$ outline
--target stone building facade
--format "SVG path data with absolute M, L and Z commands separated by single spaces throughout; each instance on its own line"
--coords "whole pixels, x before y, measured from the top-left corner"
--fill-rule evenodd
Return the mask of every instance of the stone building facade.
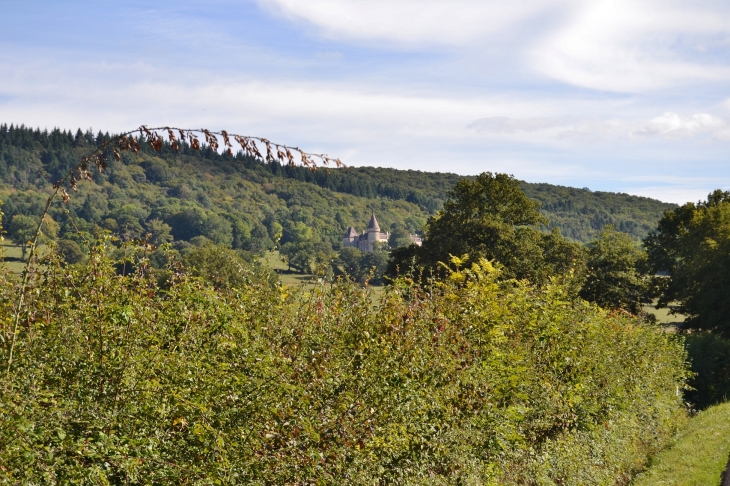
M 356 231 L 354 227 L 348 227 L 343 239 L 342 247 L 355 247 L 364 252 L 372 252 L 376 242 L 387 244 L 390 237 L 390 232 L 380 232 L 380 227 L 374 213 L 373 214 L 366 230 L 361 235 Z M 422 241 L 420 237 L 416 235 L 410 235 L 411 241 L 420 247 Z

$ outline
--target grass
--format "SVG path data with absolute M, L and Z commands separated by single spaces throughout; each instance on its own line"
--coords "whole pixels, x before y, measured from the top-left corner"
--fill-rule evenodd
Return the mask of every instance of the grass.
M 673 446 L 655 456 L 652 460 L 651 466 L 632 483 L 633 486 L 667 486 L 671 485 L 694 486 L 718 486 L 730 454 L 730 401 L 709 408 L 693 417 L 677 436 Z
M 20 246 L 11 244 L 7 239 L 0 244 L 4 258 L 5 265 L 12 273 L 21 273 L 24 267 L 25 263 L 22 258 L 22 251 Z
M 289 271 L 288 267 L 281 259 L 278 251 L 268 251 L 263 258 L 263 263 L 270 268 L 277 272 L 283 285 L 299 286 L 303 286 L 306 288 L 313 288 L 317 281 L 317 277 L 314 275 L 297 273 L 293 271 Z
M 659 325 L 669 332 L 674 332 L 679 324 L 683 323 L 685 319 L 685 315 L 678 314 L 674 315 L 670 314 L 670 310 L 676 306 L 671 305 L 667 308 L 656 308 L 657 300 L 655 300 L 652 304 L 643 306 L 642 310 L 655 316 Z

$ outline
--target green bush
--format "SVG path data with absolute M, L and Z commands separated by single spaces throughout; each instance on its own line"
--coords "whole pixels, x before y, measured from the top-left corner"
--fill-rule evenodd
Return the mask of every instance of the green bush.
M 655 449 L 665 444 L 685 417 L 679 393 L 686 378 L 682 342 L 633 319 L 611 315 L 584 301 L 574 300 L 557 281 L 539 290 L 522 283 L 496 280 L 497 272 L 485 260 L 427 290 L 402 279 L 384 291 L 377 306 L 368 292 L 353 284 L 323 285 L 306 294 L 293 294 L 250 267 L 240 269 L 248 278 L 229 280 L 229 288 L 217 288 L 173 265 L 165 289 L 160 289 L 143 261 L 135 263 L 137 272 L 120 277 L 101 242 L 83 265 L 63 266 L 49 260 L 32 282 L 21 316 L 15 359 L 0 388 L 0 482 L 17 484 L 616 484 L 629 478 Z M 3 342 L 0 358 L 7 365 L 17 284 L 5 279 L 0 287 L 0 322 Z

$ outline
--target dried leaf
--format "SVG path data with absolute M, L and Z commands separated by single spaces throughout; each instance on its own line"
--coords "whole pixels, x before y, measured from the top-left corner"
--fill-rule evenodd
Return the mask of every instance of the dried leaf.
M 230 149 L 232 146 L 230 142 L 228 134 L 225 130 L 221 130 L 221 133 L 224 139 L 224 145 Z
M 256 145 L 253 139 L 250 140 L 250 145 L 253 153 L 257 158 L 261 159 L 263 158 Z

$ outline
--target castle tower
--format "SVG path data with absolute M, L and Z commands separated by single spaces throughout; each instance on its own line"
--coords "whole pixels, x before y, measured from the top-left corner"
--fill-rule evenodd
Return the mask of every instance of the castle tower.
M 374 212 L 373 212 L 368 226 L 366 230 L 367 236 L 367 251 L 372 252 L 374 243 L 380 240 L 380 227 L 375 216 Z

